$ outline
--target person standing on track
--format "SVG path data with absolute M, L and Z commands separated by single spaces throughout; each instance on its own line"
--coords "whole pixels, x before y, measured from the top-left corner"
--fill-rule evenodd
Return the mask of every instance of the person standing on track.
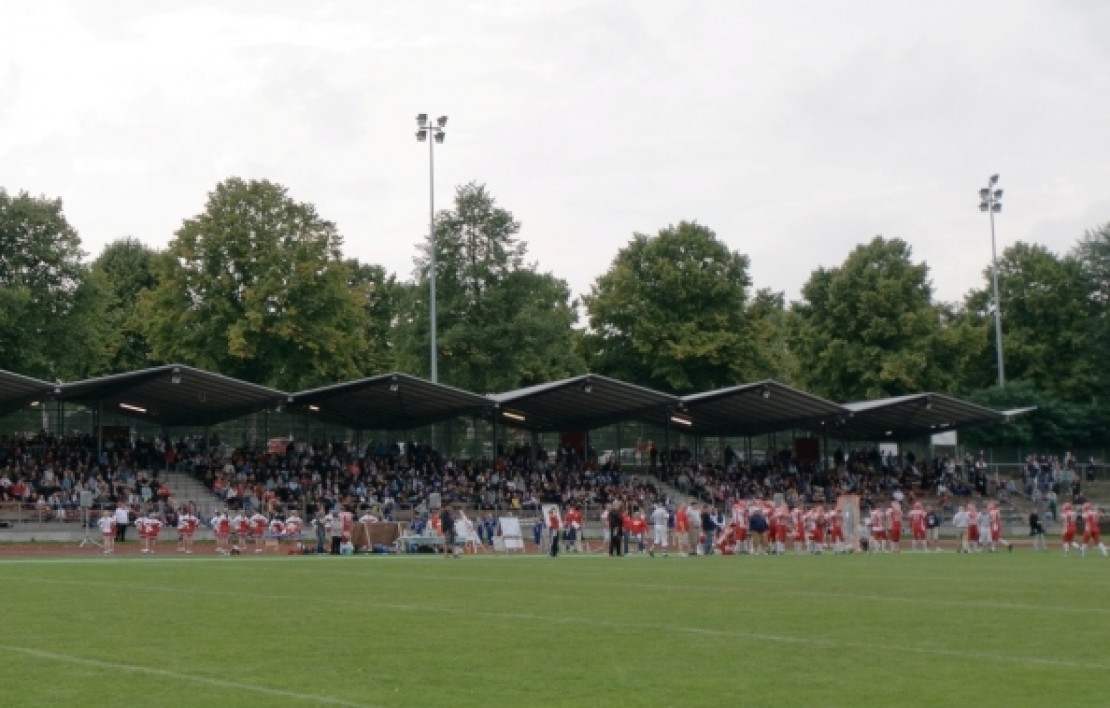
M 115 542 L 125 542 L 126 529 L 130 521 L 130 514 L 127 506 L 123 501 L 119 501 L 114 513 L 115 527 Z
M 996 552 L 997 544 L 1001 543 L 1007 547 L 1011 553 L 1013 550 L 1013 544 L 1001 538 L 1001 512 L 994 501 L 988 503 L 987 512 L 987 521 L 989 529 L 990 543 L 990 552 Z
M 456 539 L 455 524 L 455 520 L 449 505 L 443 505 L 439 514 L 439 521 L 440 529 L 444 539 L 444 557 L 456 557 L 456 548 L 455 543 Z M 557 534 L 553 534 L 553 555 L 557 553 L 557 545 L 558 541 Z
M 917 546 L 920 541 L 921 546 L 921 550 L 928 551 L 926 512 L 920 502 L 915 502 L 909 513 L 909 517 L 911 528 L 911 550 L 917 550 Z
M 622 549 L 623 545 L 623 522 L 620 502 L 613 502 L 609 509 L 607 517 L 609 532 L 609 546 L 608 553 L 610 557 L 618 557 L 623 555 Z
M 178 550 L 187 554 L 193 554 L 193 540 L 197 527 L 199 524 L 199 519 L 192 513 L 188 507 L 183 507 L 178 517 L 178 529 L 181 540 L 181 544 Z
M 103 555 L 109 555 L 113 553 L 116 530 L 116 523 L 113 516 L 113 513 L 106 509 L 102 511 L 101 516 L 97 523 L 102 536 L 103 546 Z
M 265 540 L 269 525 L 268 518 L 259 511 L 255 511 L 249 519 L 249 523 L 256 555 L 263 552 Z
M 675 513 L 675 544 L 680 556 L 685 556 L 689 541 L 690 529 L 688 505 L 685 503 L 681 503 Z
M 1106 546 L 1101 542 L 1099 525 L 1100 515 L 1100 510 L 1089 502 L 1083 504 L 1083 508 L 1082 516 L 1084 524 L 1084 533 L 1080 550 L 1080 555 L 1084 556 L 1088 545 L 1092 543 L 1098 547 L 1102 555 L 1106 557 L 1108 553 Z
M 554 558 L 558 556 L 560 541 L 560 528 L 561 526 L 557 508 L 553 506 L 549 510 L 547 518 L 547 526 L 550 537 L 550 542 L 549 555 Z
M 655 551 L 661 547 L 663 556 L 666 557 L 668 544 L 667 539 L 667 532 L 668 514 L 663 505 L 657 502 L 654 507 L 651 513 L 652 533 L 652 545 L 648 555 L 654 557 Z
M 899 553 L 903 519 L 903 514 L 900 502 L 894 499 L 887 510 L 887 514 L 889 533 L 889 543 L 891 551 L 895 553 Z
M 1061 538 L 1064 556 L 1069 555 L 1069 549 L 1079 550 L 1079 545 L 1075 542 L 1076 532 L 1076 513 L 1071 502 L 1065 502 L 1062 508 L 1060 518 L 1063 526 Z

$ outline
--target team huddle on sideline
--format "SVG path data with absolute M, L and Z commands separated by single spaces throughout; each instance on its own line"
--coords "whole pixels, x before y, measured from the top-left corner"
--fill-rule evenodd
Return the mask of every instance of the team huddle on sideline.
M 660 504 L 655 504 L 648 519 L 642 511 L 630 514 L 616 504 L 602 512 L 602 522 L 611 555 L 620 555 L 620 547 L 635 544 L 641 553 L 667 552 L 670 546 L 683 555 L 741 554 L 754 555 L 784 555 L 790 543 L 795 553 L 854 552 L 899 553 L 904 541 L 904 524 L 908 524 L 910 550 L 939 550 L 939 519 L 931 508 L 915 502 L 905 514 L 899 500 L 861 515 L 850 505 L 826 509 L 823 505 L 791 507 L 760 499 L 734 501 L 728 518 L 707 504 L 683 504 L 671 513 Z M 996 552 L 1001 546 L 1012 552 L 1014 544 L 1002 537 L 1003 514 L 995 502 L 989 502 L 981 512 L 974 503 L 959 507 L 952 521 L 957 533 L 956 552 Z M 1063 554 L 1076 550 L 1082 557 L 1089 546 L 1097 547 L 1104 557 L 1109 554 L 1099 535 L 1100 509 L 1086 502 L 1080 515 L 1070 502 L 1063 505 L 1061 516 Z M 1029 519 L 1035 550 L 1047 550 L 1039 518 L 1034 512 Z M 1079 521 L 1083 521 L 1082 543 L 1077 543 Z M 650 548 L 646 543 L 648 520 L 652 530 Z

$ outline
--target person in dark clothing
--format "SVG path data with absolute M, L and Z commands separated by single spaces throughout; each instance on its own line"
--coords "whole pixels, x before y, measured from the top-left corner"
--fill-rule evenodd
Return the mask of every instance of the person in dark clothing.
M 765 552 L 767 548 L 767 540 L 768 522 L 761 508 L 757 503 L 751 506 L 749 518 L 749 529 L 752 540 L 752 554 L 761 554 Z
M 715 533 L 720 527 L 716 522 L 708 504 L 703 504 L 701 510 L 702 533 L 704 536 L 703 555 L 708 556 L 712 554 L 715 537 Z
M 1034 550 L 1039 551 L 1046 551 L 1045 532 L 1044 527 L 1039 518 L 1039 515 L 1034 511 L 1029 516 L 1030 535 L 1033 539 L 1034 546 Z
M 619 502 L 614 502 L 611 506 L 608 512 L 607 519 L 610 535 L 609 542 L 609 556 L 622 556 L 623 520 L 621 506 Z
M 549 554 L 552 557 L 557 557 L 559 548 L 560 536 L 560 529 L 561 525 L 557 510 L 553 507 L 550 511 L 547 520 L 548 529 L 551 539 Z
M 444 537 L 444 557 L 456 557 L 456 540 L 455 521 L 451 508 L 445 505 L 441 510 L 439 515 L 440 527 Z

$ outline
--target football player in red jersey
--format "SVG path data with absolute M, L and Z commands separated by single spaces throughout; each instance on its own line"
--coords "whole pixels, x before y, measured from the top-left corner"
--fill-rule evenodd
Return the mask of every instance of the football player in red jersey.
M 1100 510 L 1089 502 L 1085 502 L 1083 506 L 1082 516 L 1084 524 L 1084 532 L 1082 544 L 1080 548 L 1080 555 L 1083 556 L 1088 545 L 1092 543 L 1096 545 L 1103 556 L 1107 556 L 1108 552 L 1106 546 L 1101 542 L 1099 526 Z
M 1076 530 L 1076 513 L 1071 502 L 1067 502 L 1062 506 L 1061 520 L 1063 528 L 1061 537 L 1064 555 L 1068 555 L 1070 547 L 1079 550 L 1079 545 L 1075 542 Z
M 886 512 L 887 520 L 887 526 L 889 529 L 889 542 L 890 550 L 895 553 L 900 552 L 900 541 L 902 529 L 903 514 L 900 502 L 893 500 Z
M 915 502 L 909 513 L 909 518 L 911 526 L 911 549 L 916 550 L 919 542 L 921 545 L 921 550 L 928 551 L 927 538 L 927 522 L 926 513 L 921 502 Z
M 997 544 L 1001 543 L 1007 547 L 1009 551 L 1013 551 L 1013 544 L 1007 541 L 1001 537 L 1001 513 L 996 503 L 992 501 L 988 503 L 987 512 L 987 522 L 989 530 L 990 542 L 990 552 L 996 552 Z

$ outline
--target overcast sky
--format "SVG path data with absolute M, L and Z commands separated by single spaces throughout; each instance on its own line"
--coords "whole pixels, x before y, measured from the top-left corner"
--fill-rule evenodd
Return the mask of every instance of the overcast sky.
M 937 299 L 954 301 L 981 284 L 990 259 L 990 230 L 976 195 L 991 173 L 1000 173 L 1005 207 L 997 222 L 999 249 L 1023 239 L 1064 254 L 1089 229 L 1110 220 L 1110 3 L 1087 0 L 959 2 L 524 1 L 226 2 L 4 0 L 0 5 L 0 187 L 61 198 L 91 257 L 123 235 L 162 249 L 185 218 L 199 214 L 213 185 L 230 176 L 274 180 L 340 226 L 347 254 L 411 278 L 416 245 L 428 232 L 428 147 L 415 141 L 415 114 L 449 115 L 446 142 L 436 150 L 436 204 L 448 207 L 456 185 L 478 180 L 520 221 L 531 260 L 568 281 L 576 295 L 586 291 L 635 232 L 652 233 L 681 220 L 695 220 L 713 229 L 732 249 L 750 255 L 754 285 L 782 290 L 793 300 L 814 268 L 840 265 L 854 246 L 877 235 L 904 238 L 930 266 Z

